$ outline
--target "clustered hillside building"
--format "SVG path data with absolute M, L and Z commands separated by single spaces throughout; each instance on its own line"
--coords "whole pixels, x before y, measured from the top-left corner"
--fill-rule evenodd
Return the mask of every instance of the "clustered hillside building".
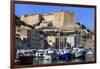
M 37 49 L 41 48 L 39 49 L 43 48 L 41 49 L 45 48 L 44 45 L 46 42 L 44 39 L 45 37 L 44 38 L 44 33 L 41 31 L 34 29 L 34 27 L 25 23 L 18 18 L 18 20 L 16 17 L 16 23 L 17 21 L 16 28 L 16 48 L 19 49 Z M 45 41 L 45 42 L 44 43 L 44 41 Z
M 73 12 L 69 11 L 58 11 L 60 12 L 56 12 L 47 14 L 39 14 L 25 15 L 19 16 L 19 20 L 25 23 L 27 25 L 22 25 L 19 27 L 16 26 L 16 27 L 17 40 L 22 40 L 25 39 L 27 40 L 26 45 L 23 46 L 27 48 L 29 48 L 27 47 L 34 49 L 42 49 L 46 48 L 50 46 L 53 46 L 58 49 L 58 48 L 62 48 L 66 46 L 70 47 L 79 46 L 81 43 L 81 34 L 82 36 L 81 31 L 82 29 L 80 25 L 78 25 L 76 19 L 75 21 L 75 16 Z M 17 41 L 16 45 L 19 46 L 23 44 L 19 43 L 17 43 L 19 42 Z

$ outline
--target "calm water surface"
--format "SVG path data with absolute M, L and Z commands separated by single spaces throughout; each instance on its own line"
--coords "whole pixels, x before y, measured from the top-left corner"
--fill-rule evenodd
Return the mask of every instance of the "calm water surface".
M 85 62 L 94 61 L 94 56 L 92 55 L 87 55 L 86 54 L 85 59 L 73 59 L 69 61 L 62 60 L 64 61 L 58 60 L 48 60 L 38 59 L 34 58 L 36 59 L 33 59 L 33 64 L 51 64 L 64 63 L 65 64 L 73 62 L 80 62 L 87 61 Z

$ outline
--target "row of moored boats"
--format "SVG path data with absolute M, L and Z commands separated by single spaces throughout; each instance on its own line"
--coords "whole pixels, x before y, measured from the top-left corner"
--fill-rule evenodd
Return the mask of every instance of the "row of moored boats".
M 85 58 L 85 55 L 88 54 L 93 54 L 92 50 L 88 49 L 83 48 L 85 47 L 80 47 L 68 48 L 66 47 L 62 49 L 56 49 L 52 47 L 51 47 L 47 49 L 41 49 L 35 50 L 29 49 L 25 50 L 19 49 L 21 50 L 17 50 L 17 54 L 16 58 L 18 59 L 18 57 L 23 56 L 33 56 L 33 58 L 38 59 L 52 60 L 57 60 L 55 59 L 64 60 L 70 60 L 74 58 Z

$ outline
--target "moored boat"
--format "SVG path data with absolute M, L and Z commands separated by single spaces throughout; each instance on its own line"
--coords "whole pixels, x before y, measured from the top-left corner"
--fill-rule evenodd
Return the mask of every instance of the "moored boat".
M 76 58 L 84 58 L 85 56 L 85 51 L 83 47 L 76 47 L 72 49 L 72 53 L 75 59 Z
M 88 49 L 86 54 L 89 55 L 93 55 L 93 52 L 91 48 Z
M 44 56 L 44 50 L 40 49 L 36 51 L 38 52 L 35 53 L 35 58 L 39 58 L 43 59 L 44 58 L 43 54 Z
M 58 56 L 59 60 L 66 60 L 67 61 L 71 60 L 72 56 L 71 51 L 71 49 L 65 48 L 64 49 L 60 49 L 59 51 L 59 55 Z
M 49 60 L 53 60 L 57 59 L 57 53 L 55 48 L 51 47 L 47 49 L 46 48 L 44 55 L 43 54 L 44 58 L 44 59 Z

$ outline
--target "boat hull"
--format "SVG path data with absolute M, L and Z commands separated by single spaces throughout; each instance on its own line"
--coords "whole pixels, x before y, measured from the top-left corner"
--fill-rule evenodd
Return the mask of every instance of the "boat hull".
M 85 57 L 85 52 L 77 52 L 73 54 L 74 58 L 80 58 L 84 59 Z
M 69 53 L 64 53 L 66 54 L 61 54 L 57 57 L 59 57 L 59 60 L 68 60 L 66 61 L 71 60 L 72 55 Z
M 52 54 L 44 55 L 44 59 L 49 60 L 56 60 L 57 58 L 57 54 L 53 53 Z

